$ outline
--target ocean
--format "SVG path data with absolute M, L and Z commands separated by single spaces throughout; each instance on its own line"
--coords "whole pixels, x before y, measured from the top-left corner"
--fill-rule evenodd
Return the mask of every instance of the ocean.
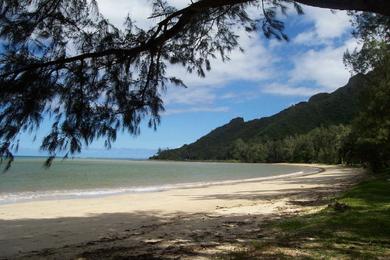
M 45 158 L 17 158 L 9 171 L 0 173 L 0 204 L 7 204 L 37 200 L 68 199 L 86 197 L 106 196 L 125 193 L 140 192 L 157 192 L 171 189 L 197 187 L 233 182 L 242 182 L 260 178 L 267 178 L 280 175 L 302 172 L 312 172 L 316 170 L 310 168 L 294 166 L 265 164 L 248 164 L 201 162 L 141 161 L 123 160 L 93 159 L 78 159 L 56 160 L 48 170 L 43 166 Z

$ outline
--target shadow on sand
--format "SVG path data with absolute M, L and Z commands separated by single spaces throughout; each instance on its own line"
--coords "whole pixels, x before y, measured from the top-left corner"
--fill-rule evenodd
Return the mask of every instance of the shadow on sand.
M 0 258 L 57 259 L 78 259 L 174 259 L 186 257 L 198 257 L 209 258 L 224 252 L 234 250 L 255 240 L 269 241 L 269 229 L 265 228 L 266 224 L 271 220 L 287 216 L 291 213 L 281 211 L 270 214 L 251 214 L 231 215 L 204 213 L 189 214 L 178 209 L 174 214 L 165 215 L 157 211 L 147 211 L 127 213 L 114 213 L 75 218 L 35 219 L 9 220 L 0 220 Z M 277 196 L 271 191 L 264 190 L 251 192 L 241 192 L 200 196 L 194 196 L 188 195 L 191 200 L 250 200 L 255 202 L 280 198 L 288 198 L 291 206 L 300 207 L 325 205 L 329 202 L 327 198 L 337 192 L 356 181 L 345 182 L 345 177 L 329 176 L 297 178 L 287 179 L 283 182 L 294 184 L 312 184 L 314 188 L 288 189 L 276 190 Z M 340 185 L 328 185 L 335 182 L 335 178 L 340 178 Z

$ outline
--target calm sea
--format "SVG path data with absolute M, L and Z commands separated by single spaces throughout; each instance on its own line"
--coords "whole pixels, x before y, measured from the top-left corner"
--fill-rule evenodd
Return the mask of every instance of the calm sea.
M 34 200 L 43 200 L 101 196 L 135 192 L 154 192 L 177 188 L 196 187 L 206 185 L 218 184 L 226 182 L 246 181 L 250 179 L 267 177 L 313 170 L 306 168 L 293 166 L 258 164 L 211 163 L 197 162 L 171 162 L 149 161 L 114 160 L 80 159 L 59 160 L 54 162 L 51 168 L 47 169 L 43 167 L 44 158 L 17 158 L 9 171 L 0 174 L 0 204 L 4 204 Z

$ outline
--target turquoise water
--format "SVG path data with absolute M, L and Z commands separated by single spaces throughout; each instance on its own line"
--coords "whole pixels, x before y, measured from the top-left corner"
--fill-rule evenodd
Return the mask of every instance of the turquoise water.
M 192 187 L 216 184 L 228 181 L 242 181 L 255 178 L 267 177 L 304 171 L 309 171 L 305 167 L 259 164 L 208 163 L 198 162 L 171 162 L 149 161 L 108 160 L 77 159 L 61 161 L 55 161 L 51 168 L 47 169 L 43 167 L 44 158 L 18 158 L 14 163 L 9 171 L 0 174 L 0 204 L 17 202 L 29 200 L 67 198 L 109 195 L 130 192 L 153 192 L 176 188 Z

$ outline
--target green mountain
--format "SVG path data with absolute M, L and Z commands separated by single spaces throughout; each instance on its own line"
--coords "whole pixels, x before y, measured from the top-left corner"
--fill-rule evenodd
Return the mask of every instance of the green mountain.
M 241 118 L 235 118 L 225 125 L 215 129 L 195 142 L 177 149 L 161 151 L 151 159 L 174 160 L 225 160 L 231 146 L 236 140 L 240 139 L 247 143 L 259 143 L 268 140 L 280 140 L 289 136 L 293 136 L 305 134 L 314 129 L 322 126 L 343 125 L 348 125 L 359 112 L 359 100 L 362 92 L 367 87 L 364 83 L 366 76 L 359 74 L 351 78 L 347 85 L 338 89 L 332 93 L 323 93 L 312 96 L 307 102 L 302 102 L 292 106 L 272 116 L 253 120 L 246 122 Z

